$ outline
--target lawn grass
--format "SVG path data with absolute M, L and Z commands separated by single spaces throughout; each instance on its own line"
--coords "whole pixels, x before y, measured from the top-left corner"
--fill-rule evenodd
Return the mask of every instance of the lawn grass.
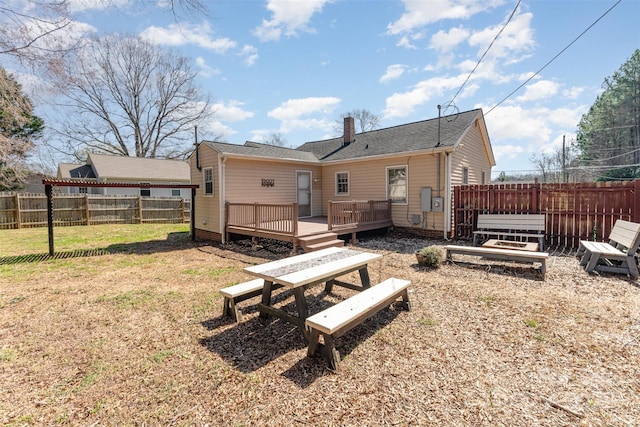
M 114 251 L 125 250 L 130 245 L 158 240 L 177 239 L 189 239 L 189 224 L 129 224 L 119 225 L 109 224 L 104 225 L 60 227 L 54 227 L 54 246 L 55 252 L 63 252 L 85 250 L 109 250 Z M 40 254 L 49 252 L 48 227 L 39 227 L 37 228 L 29 228 L 0 230 L 0 257 Z

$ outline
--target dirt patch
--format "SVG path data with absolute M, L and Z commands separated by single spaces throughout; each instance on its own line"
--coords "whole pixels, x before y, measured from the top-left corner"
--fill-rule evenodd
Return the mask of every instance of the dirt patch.
M 384 236 L 364 235 L 355 247 L 384 255 L 369 267 L 373 284 L 392 276 L 411 280 L 412 311 L 383 311 L 336 341 L 342 357 L 340 372 L 328 371 L 325 360 L 308 358 L 301 334 L 289 324 L 257 317 L 257 298 L 241 303 L 245 320 L 238 325 L 221 316 L 222 304 L 218 289 L 251 278 L 242 271 L 244 267 L 289 255 L 290 247 L 265 240 L 258 249 L 245 240 L 221 247 L 184 242 L 156 243 L 153 248 L 132 246 L 125 252 L 38 262 L 37 266 L 15 263 L 2 267 L 24 273 L 18 281 L 0 280 L 0 424 L 19 425 L 65 424 L 76 425 L 150 424 L 155 425 L 446 425 L 633 426 L 640 417 L 640 287 L 623 276 L 584 274 L 571 251 L 552 251 L 545 280 L 532 265 L 469 258 L 431 271 L 417 266 L 414 251 L 428 245 L 444 246 L 444 242 L 395 233 Z M 327 296 L 320 285 L 308 291 L 311 313 L 350 296 L 351 291 L 339 288 Z M 295 310 L 292 296 L 281 292 L 277 303 L 286 310 Z M 357 272 L 344 279 L 358 281 Z

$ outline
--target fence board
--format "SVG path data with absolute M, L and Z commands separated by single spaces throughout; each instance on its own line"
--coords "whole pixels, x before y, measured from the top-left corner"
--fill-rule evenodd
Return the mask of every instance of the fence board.
M 456 238 L 472 238 L 479 213 L 542 213 L 546 215 L 546 244 L 549 246 L 577 248 L 580 240 L 606 240 L 617 218 L 640 223 L 640 201 L 636 194 L 640 194 L 640 180 L 629 182 L 584 183 L 562 184 L 518 184 L 470 185 L 454 187 L 454 228 Z
M 145 197 L 134 195 L 55 194 L 53 198 L 53 206 L 54 226 L 67 226 L 118 223 L 178 223 L 189 222 L 191 201 L 173 197 Z M 0 229 L 12 229 L 26 227 L 47 227 L 47 198 L 45 194 L 20 193 L 0 193 Z

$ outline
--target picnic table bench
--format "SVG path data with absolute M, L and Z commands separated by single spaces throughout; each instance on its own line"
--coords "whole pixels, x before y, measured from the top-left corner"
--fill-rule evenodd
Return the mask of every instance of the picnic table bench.
M 492 248 L 484 247 L 467 246 L 445 245 L 446 260 L 453 261 L 452 254 L 457 254 L 477 256 L 492 259 L 529 263 L 541 262 L 541 273 L 544 279 L 546 272 L 546 261 L 549 255 L 548 253 L 544 252 Z
M 334 340 L 344 334 L 398 299 L 402 297 L 401 307 L 410 311 L 410 303 L 408 293 L 409 281 L 395 278 L 390 278 L 357 294 L 337 304 L 307 318 L 305 323 L 310 332 L 308 352 L 309 357 L 322 353 L 326 358 L 331 369 L 337 370 L 340 359 L 340 353 L 336 350 Z M 322 334 L 324 344 L 320 344 L 319 338 Z
M 636 258 L 636 254 L 640 245 L 640 224 L 635 223 L 623 220 L 617 220 L 610 234 L 608 242 L 581 241 L 577 254 L 581 257 L 580 264 L 588 273 L 595 271 L 601 271 L 625 274 L 628 274 L 636 279 L 640 276 Z
M 545 214 L 479 214 L 477 221 L 477 229 L 473 233 L 473 242 L 475 246 L 480 237 L 490 238 L 494 235 L 498 239 L 503 239 L 506 237 L 531 239 L 532 238 L 537 239 L 540 251 L 544 250 L 545 228 Z

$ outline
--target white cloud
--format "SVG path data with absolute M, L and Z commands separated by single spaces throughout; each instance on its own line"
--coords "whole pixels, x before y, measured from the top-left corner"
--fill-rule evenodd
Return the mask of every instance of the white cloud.
M 286 133 L 296 130 L 327 129 L 333 127 L 333 118 L 329 117 L 335 110 L 341 100 L 335 97 L 311 97 L 299 99 L 291 99 L 283 103 L 276 108 L 268 112 L 267 116 L 277 119 L 281 121 L 279 132 Z
M 525 151 L 522 146 L 508 144 L 506 145 L 492 145 L 492 149 L 497 163 L 501 161 L 512 160 L 516 159 L 520 155 Z
M 212 38 L 212 30 L 207 22 L 201 25 L 187 24 L 171 24 L 166 28 L 151 26 L 142 31 L 141 36 L 152 43 L 173 46 L 180 46 L 189 44 L 193 44 L 205 49 L 221 54 L 236 47 L 237 43 L 227 38 Z
M 295 35 L 299 32 L 313 32 L 314 30 L 308 26 L 309 22 L 314 14 L 321 11 L 324 6 L 330 0 L 308 0 L 296 2 L 289 0 L 268 0 L 267 5 L 267 9 L 271 12 L 272 16 L 270 20 L 264 20 L 260 26 L 254 29 L 253 34 L 264 42 L 278 40 L 283 34 L 287 36 Z
M 396 93 L 386 98 L 386 107 L 383 113 L 385 118 L 400 117 L 404 117 L 414 112 L 415 108 L 426 103 L 430 100 L 441 97 L 445 91 L 459 87 L 461 80 L 457 77 L 440 77 L 422 81 L 415 85 L 413 89 L 407 92 L 401 93 Z
M 243 108 L 244 103 L 236 100 L 227 100 L 229 101 L 215 103 L 210 106 L 212 114 L 212 118 L 203 123 L 199 126 L 206 138 L 223 138 L 239 133 L 225 122 L 239 122 L 255 116 L 253 112 L 248 111 Z
M 516 14 L 500 35 L 495 41 L 491 48 L 487 53 L 486 60 L 491 60 L 497 58 L 505 59 L 513 63 L 518 62 L 522 59 L 518 55 L 525 54 L 535 47 L 535 43 L 533 31 L 531 24 L 533 16 L 530 12 L 521 14 Z M 479 51 L 479 58 L 481 53 L 485 52 L 490 43 L 491 43 L 505 23 L 501 23 L 486 28 L 480 31 L 474 32 L 469 38 L 469 45 L 472 47 L 477 47 Z
M 494 8 L 504 3 L 504 0 L 481 0 L 477 1 L 463 0 L 432 0 L 428 1 L 420 0 L 403 0 L 405 11 L 403 15 L 396 21 L 388 25 L 387 30 L 387 34 L 394 35 L 410 32 L 432 23 L 447 19 L 467 19 L 480 12 Z
M 397 79 L 403 75 L 406 69 L 406 65 L 398 64 L 394 64 L 389 66 L 388 66 L 386 71 L 384 75 L 380 79 L 380 83 L 385 83 L 389 81 Z
M 240 56 L 244 57 L 244 62 L 247 66 L 251 67 L 255 64 L 259 57 L 257 48 L 253 46 L 249 45 L 244 45 L 241 51 Z
M 406 36 L 401 37 L 399 41 L 396 44 L 396 46 L 411 49 L 417 49 L 417 47 L 413 44 L 410 42 L 409 37 L 405 35 Z
M 294 120 L 306 115 L 318 113 L 329 114 L 333 112 L 341 100 L 335 97 L 308 97 L 310 98 L 291 99 L 283 103 L 276 108 L 268 112 L 268 116 L 280 120 Z
M 546 99 L 556 95 L 559 90 L 559 85 L 555 82 L 548 80 L 541 80 L 534 83 L 528 84 L 525 88 L 524 94 L 516 98 L 517 101 L 522 102 L 536 101 L 537 100 Z
M 226 102 L 220 102 L 212 104 L 211 107 L 214 119 L 219 121 L 236 122 L 241 121 L 254 116 L 254 113 L 243 109 L 244 103 L 237 100 L 230 100 Z
M 576 99 L 580 97 L 586 90 L 586 88 L 584 87 L 571 87 L 571 88 L 563 90 L 562 94 L 565 98 L 572 99 Z
M 131 0 L 67 0 L 69 9 L 72 13 L 85 11 L 90 10 L 98 10 L 100 11 L 105 10 L 110 7 L 119 8 L 125 7 L 131 4 Z
M 207 65 L 205 60 L 204 58 L 199 56 L 195 59 L 196 64 L 200 70 L 199 74 L 204 77 L 209 77 L 213 75 L 217 75 L 221 73 L 219 69 L 214 68 Z
M 439 31 L 431 37 L 430 47 L 440 52 L 449 52 L 469 37 L 471 31 L 460 27 L 452 28 L 448 31 Z

